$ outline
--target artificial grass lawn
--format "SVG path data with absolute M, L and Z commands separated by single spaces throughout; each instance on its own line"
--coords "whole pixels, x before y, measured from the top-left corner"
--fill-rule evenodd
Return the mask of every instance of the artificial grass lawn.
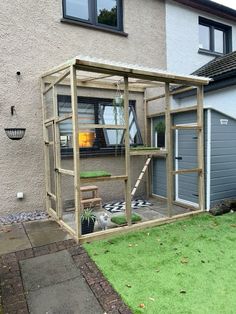
M 116 237 L 109 240 L 103 240 L 84 245 L 89 254 L 107 278 L 122 297 L 126 304 L 132 309 L 133 313 L 149 313 L 154 314 L 158 313 L 205 314 L 232 314 L 236 312 L 236 227 L 236 213 L 231 213 L 221 216 L 215 217 L 205 214 L 171 224 L 148 229 L 138 232 Z
M 102 177 L 106 177 L 111 176 L 111 174 L 105 171 L 83 171 L 85 172 L 80 172 L 80 178 L 91 178 Z
M 112 222 L 118 225 L 123 225 L 127 223 L 126 216 L 124 214 L 120 214 L 122 215 L 113 216 L 111 219 Z M 133 213 L 131 217 L 131 221 L 134 223 L 135 222 L 141 221 L 142 219 L 138 214 L 134 213 Z

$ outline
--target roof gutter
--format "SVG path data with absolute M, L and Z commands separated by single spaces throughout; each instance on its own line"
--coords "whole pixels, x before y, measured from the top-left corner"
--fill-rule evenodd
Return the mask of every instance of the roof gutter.
M 230 8 L 220 4 L 214 2 L 209 0 L 200 0 L 196 1 L 190 0 L 174 0 L 174 1 L 179 3 L 193 8 L 199 10 L 212 14 L 219 17 L 227 19 L 232 21 L 236 21 L 236 10 Z

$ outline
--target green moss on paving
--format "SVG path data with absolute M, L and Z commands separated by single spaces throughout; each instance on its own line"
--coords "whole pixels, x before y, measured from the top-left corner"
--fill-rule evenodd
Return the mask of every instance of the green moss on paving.
M 111 174 L 105 171 L 83 171 L 85 172 L 80 172 L 80 178 L 90 178 L 103 177 L 107 177 L 111 176 Z
M 112 222 L 118 225 L 123 225 L 127 223 L 126 217 L 123 213 L 122 215 L 113 216 L 111 219 Z M 142 218 L 137 214 L 133 213 L 131 219 L 133 223 L 140 221 L 141 221 Z
M 236 213 L 230 213 L 222 216 L 215 217 L 205 214 L 171 224 L 148 229 L 115 237 L 108 240 L 103 240 L 84 245 L 88 253 L 134 313 L 163 314 L 203 314 L 207 313 L 222 314 L 235 313 L 236 305 L 236 278 L 235 274 L 236 256 Z

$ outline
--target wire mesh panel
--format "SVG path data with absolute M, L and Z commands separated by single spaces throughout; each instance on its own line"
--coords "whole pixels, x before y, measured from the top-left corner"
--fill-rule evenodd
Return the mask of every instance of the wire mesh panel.
M 48 191 L 54 194 L 54 195 L 56 194 L 56 190 L 55 175 L 55 165 L 54 152 L 53 145 L 50 145 L 49 148 L 49 164 L 50 166 L 49 171 L 50 177 L 49 175 L 50 191 Z
M 49 119 L 54 117 L 53 104 L 53 91 L 51 88 L 44 96 L 44 105 L 45 119 Z

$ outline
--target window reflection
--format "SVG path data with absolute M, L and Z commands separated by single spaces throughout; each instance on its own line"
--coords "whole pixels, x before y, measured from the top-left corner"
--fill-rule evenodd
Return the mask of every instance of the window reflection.
M 215 29 L 214 35 L 215 37 L 215 51 L 221 53 L 225 52 L 224 51 L 224 32 L 220 30 Z
M 89 18 L 89 11 L 88 0 L 66 0 L 66 13 L 67 15 L 81 19 L 88 20 Z
M 210 50 L 210 28 L 207 26 L 203 25 L 199 25 L 199 48 L 202 49 Z
M 117 27 L 117 0 L 97 0 L 97 13 L 98 23 L 101 24 L 109 25 L 110 26 Z

